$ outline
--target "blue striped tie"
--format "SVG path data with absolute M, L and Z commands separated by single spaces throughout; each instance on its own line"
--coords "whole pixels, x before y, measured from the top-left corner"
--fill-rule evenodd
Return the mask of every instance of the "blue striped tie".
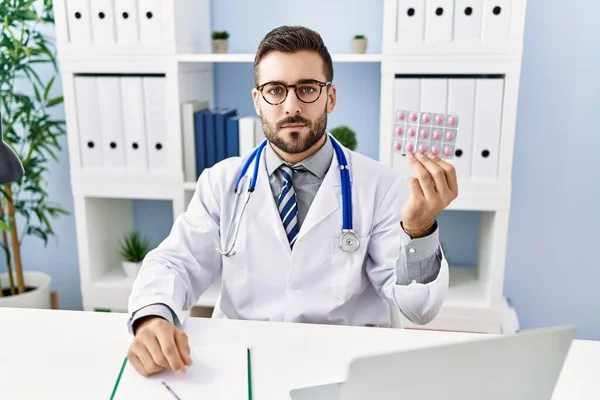
M 291 247 L 293 247 L 299 232 L 297 217 L 297 208 L 296 195 L 292 183 L 292 168 L 282 164 L 280 167 L 283 183 L 283 187 L 278 199 L 278 207 L 279 211 L 287 237 Z

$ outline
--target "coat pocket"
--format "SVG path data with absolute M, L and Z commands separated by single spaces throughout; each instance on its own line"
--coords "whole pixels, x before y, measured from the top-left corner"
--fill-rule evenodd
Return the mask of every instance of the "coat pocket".
M 370 238 L 370 236 L 359 237 L 359 247 L 354 251 L 345 251 L 340 244 L 340 236 L 331 241 L 330 283 L 332 291 L 338 300 L 346 301 L 359 294 L 363 291 L 368 283 L 368 280 L 365 269 L 365 264 Z

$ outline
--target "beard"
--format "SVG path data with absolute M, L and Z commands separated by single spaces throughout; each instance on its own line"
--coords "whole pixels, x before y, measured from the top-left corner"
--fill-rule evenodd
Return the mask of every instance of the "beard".
M 327 112 L 322 112 L 324 113 L 313 121 L 310 121 L 303 117 L 298 115 L 288 117 L 280 121 L 274 125 L 269 123 L 265 118 L 261 116 L 262 127 L 266 137 L 270 142 L 284 152 L 290 154 L 296 154 L 303 153 L 317 143 L 318 143 L 325 133 L 327 124 Z M 289 137 L 285 137 L 281 130 L 284 124 L 302 123 L 309 129 L 308 133 L 304 134 L 298 131 L 293 131 L 289 132 Z

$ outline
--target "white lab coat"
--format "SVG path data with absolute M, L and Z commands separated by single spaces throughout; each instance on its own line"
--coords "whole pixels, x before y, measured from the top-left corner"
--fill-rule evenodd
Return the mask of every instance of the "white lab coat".
M 224 236 L 233 212 L 235 182 L 246 157 L 230 158 L 203 172 L 198 181 L 194 195 L 186 212 L 178 216 L 168 237 L 155 249 L 148 254 L 134 283 L 129 302 L 130 313 L 152 303 L 164 303 L 174 311 L 180 322 L 185 320 L 185 311 L 193 307 L 202 293 L 222 275 L 220 310 L 227 318 L 275 321 L 362 325 L 390 326 L 390 306 L 395 307 L 410 320 L 421 325 L 431 321 L 439 311 L 448 288 L 448 264 L 444 258 L 438 278 L 428 284 L 412 283 L 407 286 L 396 285 L 396 263 L 410 238 L 401 230 L 399 212 L 408 195 L 407 181 L 393 170 L 369 158 L 344 148 L 351 174 L 354 230 L 360 237 L 360 247 L 355 253 L 346 253 L 339 247 L 342 225 L 341 183 L 337 160 L 335 156 L 305 219 L 292 252 L 273 198 L 265 165 L 266 150 L 262 152 L 256 190 L 251 196 L 242 219 L 234 257 L 223 257 L 216 251 L 216 247 L 225 248 Z M 252 163 L 246 175 L 253 176 Z

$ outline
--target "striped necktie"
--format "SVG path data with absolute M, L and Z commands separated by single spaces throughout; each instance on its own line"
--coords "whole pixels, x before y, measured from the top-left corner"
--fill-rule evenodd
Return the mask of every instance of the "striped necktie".
M 282 190 L 278 198 L 278 207 L 281 219 L 291 247 L 293 247 L 299 232 L 297 217 L 297 206 L 296 195 L 292 183 L 292 179 L 293 169 L 286 165 L 281 165 L 279 169 L 282 177 L 283 185 Z

